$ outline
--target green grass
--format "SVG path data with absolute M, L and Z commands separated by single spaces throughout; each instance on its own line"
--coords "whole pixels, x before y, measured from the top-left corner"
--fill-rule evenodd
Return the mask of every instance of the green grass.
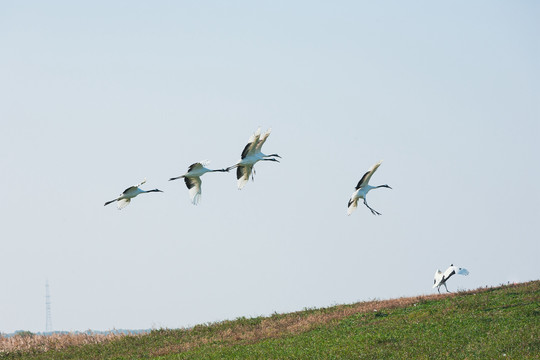
M 448 295 L 434 295 L 383 301 L 377 301 L 310 310 L 288 314 L 277 314 L 270 317 L 246 318 L 199 326 L 188 330 L 157 330 L 143 336 L 126 337 L 103 344 L 78 346 L 47 352 L 22 352 L 0 355 L 0 358 L 41 359 L 224 359 L 467 359 L 540 359 L 540 280 L 527 283 L 483 289 Z

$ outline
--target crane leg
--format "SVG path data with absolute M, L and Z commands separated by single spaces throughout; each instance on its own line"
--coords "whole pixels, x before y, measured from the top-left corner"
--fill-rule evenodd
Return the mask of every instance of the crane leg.
M 382 214 L 378 212 L 372 208 L 368 205 L 366 199 L 363 200 L 365 201 L 363 201 L 366 207 L 368 207 L 368 209 L 370 209 L 374 216 L 375 215 L 380 215 Z
M 446 284 L 444 284 L 445 288 L 448 293 L 450 293 L 450 292 L 447 288 Z

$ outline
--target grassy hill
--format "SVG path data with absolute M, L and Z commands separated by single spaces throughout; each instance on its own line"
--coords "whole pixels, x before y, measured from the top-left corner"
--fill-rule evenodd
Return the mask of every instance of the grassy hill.
M 113 337 L 93 340 L 86 338 L 86 344 L 78 345 L 76 341 L 65 342 L 60 337 L 51 343 L 44 339 L 27 339 L 35 345 L 8 348 L 0 342 L 0 358 L 15 359 L 243 359 L 491 359 L 540 359 L 540 280 L 526 283 L 448 294 L 365 302 L 250 319 L 244 318 L 178 330 L 155 330 L 145 335 Z

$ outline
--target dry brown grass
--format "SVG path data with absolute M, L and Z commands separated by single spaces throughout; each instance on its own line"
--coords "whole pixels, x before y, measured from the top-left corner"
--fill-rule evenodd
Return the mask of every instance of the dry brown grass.
M 72 346 L 79 346 L 89 344 L 97 344 L 107 342 L 126 336 L 126 334 L 116 333 L 100 334 L 94 333 L 90 334 L 82 333 L 69 333 L 67 334 L 37 335 L 33 334 L 16 335 L 9 337 L 0 336 L 0 353 L 25 352 L 29 351 L 40 352 L 63 349 Z

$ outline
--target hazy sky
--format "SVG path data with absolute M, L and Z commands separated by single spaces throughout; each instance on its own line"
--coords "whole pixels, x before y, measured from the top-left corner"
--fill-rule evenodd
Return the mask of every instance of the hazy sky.
M 353 1 L 180 1 L 0 2 L 0 245 L 0 332 L 45 330 L 45 281 L 50 284 L 54 330 L 174 328 L 244 316 L 248 317 L 365 300 L 429 294 L 437 267 L 443 270 L 452 263 L 470 270 L 469 277 L 454 277 L 447 283 L 450 291 L 539 279 L 540 227 L 540 4 L 536 1 L 453 1 L 449 2 Z M 211 167 L 221 168 L 235 164 L 250 136 L 259 127 L 273 129 L 263 151 L 282 155 L 282 163 L 257 163 L 255 180 L 238 191 L 234 172 L 204 175 L 201 203 L 193 207 L 183 181 L 167 182 L 168 178 L 183 174 L 191 163 L 209 158 Z M 368 196 L 369 204 L 384 215 L 374 217 L 363 204 L 349 217 L 346 204 L 362 174 L 378 160 L 384 160 L 370 183 L 391 185 L 393 189 L 373 190 Z M 140 195 L 124 210 L 102 204 L 147 177 L 144 189 L 159 188 L 165 192 Z

